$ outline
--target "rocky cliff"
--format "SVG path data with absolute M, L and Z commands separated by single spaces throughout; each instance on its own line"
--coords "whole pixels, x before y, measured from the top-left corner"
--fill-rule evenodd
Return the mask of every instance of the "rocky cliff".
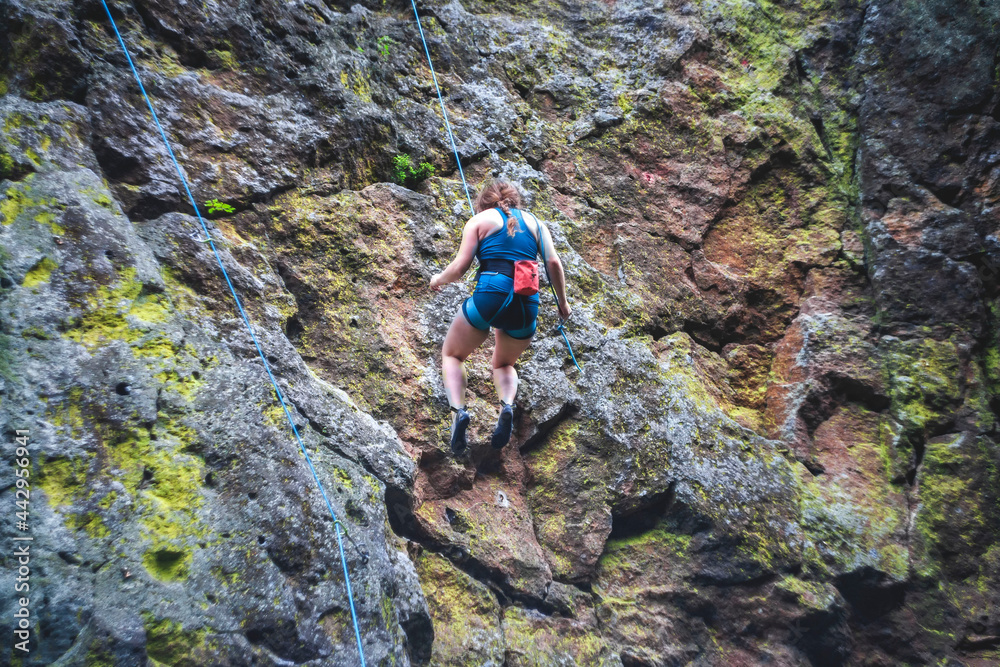
M 440 342 L 470 283 L 431 293 L 428 278 L 452 258 L 468 209 L 411 8 L 404 0 L 203 2 L 113 0 L 110 7 L 199 204 L 215 198 L 233 209 L 209 214 L 210 233 L 330 499 L 353 539 L 345 545 L 368 665 L 985 665 L 1000 662 L 1000 238 L 1000 0 L 606 0 L 421 2 L 419 8 L 463 165 L 472 187 L 497 174 L 519 183 L 530 209 L 548 222 L 567 268 L 574 314 L 568 331 L 584 371 L 573 368 L 545 293 L 539 334 L 522 361 L 514 439 L 499 455 L 485 444 L 497 414 L 486 349 L 470 358 L 473 452 L 458 461 L 447 452 L 449 415 L 439 374 Z M 0 413 L 4 429 L 0 498 L 13 518 L 15 429 L 31 431 L 32 652 L 12 650 L 15 558 L 3 547 L 0 625 L 5 659 L 16 665 L 359 665 L 332 521 L 98 0 L 0 0 Z M 4 519 L 4 545 L 20 531 Z

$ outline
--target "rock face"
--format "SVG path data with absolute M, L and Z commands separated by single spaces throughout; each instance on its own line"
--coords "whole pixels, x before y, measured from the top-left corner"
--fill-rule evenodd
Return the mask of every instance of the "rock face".
M 15 460 L 15 430 L 30 431 L 30 532 L 2 523 L 4 539 L 31 534 L 31 653 L 3 653 L 20 665 L 360 665 L 334 524 L 288 422 L 291 418 L 334 510 L 351 537 L 343 543 L 368 665 L 800 665 L 993 664 L 1000 660 L 1000 239 L 1000 3 L 994 0 L 755 2 L 429 2 L 418 7 L 470 186 L 496 175 L 519 183 L 529 209 L 548 222 L 567 270 L 574 314 L 568 329 L 583 373 L 568 358 L 546 293 L 539 333 L 522 360 L 514 438 L 499 454 L 486 444 L 498 409 L 489 380 L 489 348 L 469 358 L 472 453 L 456 461 L 447 451 L 449 416 L 439 375 L 440 343 L 471 282 L 430 292 L 428 278 L 451 260 L 469 213 L 410 6 L 404 2 L 111 2 L 111 10 L 199 204 L 218 198 L 234 209 L 206 214 L 211 245 L 192 211 L 99 1 L 0 0 L 0 401 L 5 462 Z M 13 637 L 15 599 L 0 601 L 0 634 Z M 13 591 L 17 564 L 8 547 L 0 558 L 3 585 Z M 15 467 L 0 471 L 2 496 L 14 504 Z M 244 324 L 218 262 L 222 262 L 254 334 Z

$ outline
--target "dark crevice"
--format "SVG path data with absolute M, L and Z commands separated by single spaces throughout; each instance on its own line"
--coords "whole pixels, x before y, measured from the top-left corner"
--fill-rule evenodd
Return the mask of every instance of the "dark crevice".
M 717 577 L 710 574 L 706 576 L 699 574 L 692 577 L 692 581 L 700 584 L 713 586 L 722 589 L 741 588 L 757 588 L 778 580 L 779 575 L 774 572 L 760 570 L 748 573 L 738 577 L 722 578 Z M 752 564 L 755 568 L 757 564 Z M 734 565 L 740 565 L 736 562 Z
M 666 515 L 670 511 L 675 499 L 675 482 L 671 482 L 667 490 L 649 497 L 646 503 L 623 513 L 612 513 L 612 527 L 608 540 L 618 540 L 636 536 L 653 529 Z
M 582 593 L 593 596 L 594 595 L 593 582 L 583 579 L 568 579 L 560 577 L 554 577 L 553 581 L 564 585 L 573 587 Z M 545 597 L 548 598 L 548 592 Z
M 751 172 L 747 185 L 747 189 L 762 182 L 775 170 L 792 166 L 795 161 L 795 154 L 788 146 L 783 144 L 775 149 L 775 150 L 764 163 L 760 165 Z
M 295 622 L 284 619 L 274 619 L 262 615 L 256 619 L 252 626 L 245 631 L 244 635 L 251 644 L 272 654 L 272 662 L 279 662 L 274 657 L 297 664 L 315 660 L 320 657 L 318 650 L 312 643 L 307 643 L 299 640 L 300 632 Z
M 400 623 L 406 636 L 406 647 L 412 661 L 416 664 L 425 664 L 431 659 L 434 633 L 432 620 L 429 616 L 422 614 L 412 614 L 407 618 L 401 619 Z
M 630 652 L 627 649 L 619 656 L 623 667 L 654 667 L 659 663 L 650 662 L 645 659 Z
M 295 405 L 297 411 L 302 417 L 306 419 L 311 429 L 324 439 L 329 437 L 326 427 L 321 424 L 310 416 L 300 407 L 295 403 L 292 404 Z
M 659 316 L 654 316 L 647 325 L 644 326 L 640 331 L 644 334 L 651 336 L 654 341 L 658 341 L 674 332 L 666 327 L 663 319 Z
M 65 562 L 70 565 L 80 565 L 82 562 L 82 560 L 78 554 L 74 552 L 64 551 L 66 550 L 61 550 L 56 553 Z
M 947 183 L 943 184 L 935 183 L 917 179 L 916 184 L 925 188 L 933 194 L 939 201 L 948 206 L 959 208 L 961 207 L 961 195 L 963 191 L 963 186 L 959 183 Z
M 101 137 L 92 143 L 92 149 L 102 170 L 109 181 L 115 183 L 126 183 L 132 185 L 141 185 L 149 182 L 149 177 L 136 157 L 122 152 L 110 144 L 106 137 Z
M 717 329 L 716 323 L 711 326 L 706 326 L 701 323 L 689 321 L 684 323 L 682 331 L 690 336 L 698 345 L 720 355 L 725 345 L 731 342 L 740 342 L 738 341 L 719 341 L 713 335 L 715 329 Z
M 298 349 L 301 345 L 305 325 L 313 323 L 316 318 L 315 314 L 320 304 L 319 296 L 306 281 L 301 278 L 295 270 L 279 258 L 275 262 L 275 269 L 282 280 L 286 289 L 291 293 L 296 303 L 296 313 L 286 322 L 286 334 L 291 343 Z
M 30 174 L 36 173 L 36 171 L 30 163 L 10 161 L 9 167 L 2 167 L 3 162 L 0 160 L 0 180 L 8 180 L 16 182 L 22 180 Z M 7 153 L 0 152 L 0 155 L 8 157 Z
M 794 60 L 795 70 L 800 84 L 810 78 L 808 73 L 805 61 L 805 55 L 801 52 L 796 52 Z M 819 136 L 823 136 L 821 132 Z
M 810 612 L 796 620 L 798 636 L 793 635 L 791 643 L 804 652 L 814 667 L 842 667 L 849 659 L 851 652 L 849 632 L 846 627 L 846 612 L 838 607 Z
M 387 517 L 391 528 L 395 534 L 419 543 L 420 539 L 419 526 L 414 515 L 413 500 L 412 496 L 403 490 L 396 487 L 386 485 L 384 499 L 387 512 Z
M 187 35 L 162 24 L 147 6 L 145 2 L 134 2 L 136 11 L 141 19 L 143 27 L 147 33 L 160 39 L 176 52 L 180 63 L 184 66 L 191 69 L 199 69 L 207 67 L 210 63 L 207 54 L 199 48 L 195 41 L 191 39 L 186 39 Z
M 286 321 L 285 332 L 286 336 L 293 345 L 297 347 L 301 342 L 301 337 L 304 332 L 304 328 L 301 322 L 297 316 L 293 315 Z
M 6 3 L 0 4 L 0 72 L 6 71 L 10 63 L 10 55 L 12 52 L 10 36 L 10 30 L 12 22 L 10 14 L 10 3 Z
M 811 392 L 800 410 L 800 414 L 807 426 L 810 437 L 820 425 L 832 416 L 836 409 L 848 403 L 857 404 L 873 412 L 881 412 L 889 407 L 890 402 L 887 396 L 878 392 L 875 387 L 850 376 L 833 373 L 825 378 L 827 385 L 820 390 Z
M 810 117 L 811 122 L 814 127 L 819 138 L 823 146 L 827 153 L 829 159 L 833 160 L 833 153 L 829 144 L 825 133 L 824 122 L 822 118 L 819 114 L 815 114 Z
M 557 608 L 551 603 L 542 598 L 531 596 L 510 586 L 505 580 L 507 576 L 502 572 L 492 568 L 472 557 L 463 547 L 453 544 L 436 542 L 433 538 L 420 541 L 422 546 L 445 557 L 457 568 L 486 586 L 495 594 L 500 605 L 507 606 L 515 603 L 522 608 L 534 610 L 548 616 L 558 612 Z
M 520 606 L 550 615 L 559 611 L 556 607 L 545 599 L 527 595 L 506 583 L 506 576 L 503 572 L 493 569 L 471 556 L 464 547 L 438 539 L 428 534 L 423 530 L 413 514 L 413 500 L 401 490 L 387 487 L 385 497 L 390 525 L 395 533 L 447 558 L 454 566 L 486 586 L 495 594 L 501 606 L 506 606 L 515 602 Z M 466 520 L 461 512 L 448 508 L 448 521 L 461 533 L 461 528 L 466 525 Z
M 837 589 L 850 605 L 853 616 L 865 622 L 870 622 L 902 606 L 905 600 L 906 582 L 893 582 L 885 574 L 870 567 L 864 567 L 858 570 L 839 576 L 834 582 Z
M 825 467 L 813 458 L 807 457 L 798 457 L 797 455 L 796 460 L 800 462 L 814 477 L 825 474 L 826 470 Z
M 505 606 L 515 603 L 521 607 L 540 612 L 548 617 L 559 611 L 554 605 L 543 598 L 539 598 L 528 595 L 510 586 L 504 581 L 505 576 L 502 572 L 496 571 L 469 556 L 466 560 L 457 561 L 451 558 L 453 564 L 466 573 L 489 587 L 496 595 L 501 605 Z

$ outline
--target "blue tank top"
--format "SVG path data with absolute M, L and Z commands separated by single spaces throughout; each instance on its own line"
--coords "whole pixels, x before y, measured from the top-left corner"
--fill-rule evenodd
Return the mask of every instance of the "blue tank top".
M 506 217 L 502 210 L 498 209 L 505 223 L 500 229 L 480 241 L 476 255 L 481 264 L 486 259 L 529 260 L 535 260 L 538 253 L 538 244 L 525 223 L 518 209 L 510 209 L 518 222 L 518 226 L 512 238 L 507 232 Z

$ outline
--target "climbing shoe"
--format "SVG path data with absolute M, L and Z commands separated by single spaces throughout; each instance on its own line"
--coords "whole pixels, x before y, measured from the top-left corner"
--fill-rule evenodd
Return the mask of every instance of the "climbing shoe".
M 498 421 L 491 438 L 491 446 L 495 449 L 500 449 L 506 445 L 510 438 L 512 430 L 513 410 L 512 404 L 508 404 L 501 401 L 502 406 Z
M 466 410 L 464 406 L 460 408 L 451 407 L 451 409 L 455 414 L 452 427 L 451 443 L 451 447 L 453 454 L 460 455 L 465 452 L 467 447 L 466 430 L 471 419 L 471 415 Z

